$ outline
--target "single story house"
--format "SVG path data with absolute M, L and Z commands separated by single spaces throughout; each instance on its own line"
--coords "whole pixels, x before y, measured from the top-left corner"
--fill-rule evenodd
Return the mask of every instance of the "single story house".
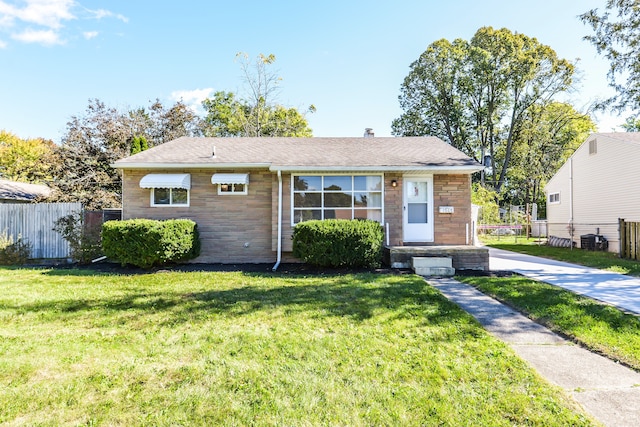
M 51 192 L 49 187 L 45 185 L 19 182 L 4 179 L 0 179 L 0 203 L 29 203 L 48 198 Z
M 471 241 L 471 174 L 483 168 L 477 162 L 438 138 L 432 137 L 282 138 L 201 138 L 183 137 L 115 162 L 112 166 L 122 171 L 123 190 L 123 219 L 140 218 L 164 219 L 175 218 L 191 218 L 198 224 L 202 243 L 201 254 L 194 262 L 224 263 L 296 262 L 292 255 L 292 231 L 296 224 L 306 220 L 335 218 L 376 220 L 384 226 L 388 245 L 468 245 Z
M 581 236 L 590 234 L 601 235 L 608 239 L 608 251 L 619 252 L 618 218 L 630 221 L 640 221 L 640 133 L 614 132 L 616 133 L 595 133 L 590 135 L 549 181 L 545 187 L 547 206 L 548 232 L 550 236 L 572 239 L 577 247 L 581 247 Z

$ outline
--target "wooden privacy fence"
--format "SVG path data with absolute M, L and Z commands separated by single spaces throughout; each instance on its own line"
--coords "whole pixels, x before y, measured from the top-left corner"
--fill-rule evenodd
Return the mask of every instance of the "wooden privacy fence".
M 640 261 L 640 222 L 628 222 L 623 219 L 619 219 L 620 247 L 620 257 Z
M 32 249 L 30 258 L 38 259 L 51 258 L 67 258 L 69 254 L 69 246 L 59 233 L 52 231 L 56 220 L 63 216 L 82 211 L 82 205 L 78 203 L 45 203 L 31 204 L 26 203 L 22 204 L 0 204 L 0 233 L 6 232 L 16 240 L 19 235 L 24 240 L 30 243 Z

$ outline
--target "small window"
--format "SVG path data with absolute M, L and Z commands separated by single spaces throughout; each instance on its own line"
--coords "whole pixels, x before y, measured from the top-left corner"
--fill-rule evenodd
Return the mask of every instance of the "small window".
M 218 184 L 218 195 L 244 195 L 248 194 L 248 184 L 242 184 L 236 183 L 238 184 Z
M 560 193 L 558 192 L 556 193 L 550 193 L 548 197 L 548 202 L 551 204 L 556 204 L 560 203 Z
M 181 188 L 153 188 L 151 191 L 151 206 L 189 206 L 189 190 Z
M 589 143 L 589 154 L 592 155 L 596 154 L 597 152 L 597 139 L 592 139 Z

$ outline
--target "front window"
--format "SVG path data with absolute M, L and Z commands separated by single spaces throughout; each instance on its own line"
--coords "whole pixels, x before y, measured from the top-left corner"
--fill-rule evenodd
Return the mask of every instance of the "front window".
M 237 183 L 235 184 L 218 184 L 218 194 L 220 195 L 235 194 L 240 195 L 244 195 L 248 194 L 247 190 L 248 184 Z
M 189 206 L 189 190 L 181 188 L 153 188 L 151 191 L 151 206 Z
M 556 204 L 560 203 L 560 193 L 550 193 L 548 199 L 549 203 L 552 204 Z
M 293 177 L 293 224 L 309 220 L 338 219 L 369 219 L 382 222 L 382 184 L 383 180 L 381 175 L 302 175 Z

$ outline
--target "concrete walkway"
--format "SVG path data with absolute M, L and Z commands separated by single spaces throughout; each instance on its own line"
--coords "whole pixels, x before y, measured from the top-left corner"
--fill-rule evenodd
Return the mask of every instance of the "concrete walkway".
M 640 278 L 633 277 L 568 263 L 492 248 L 489 248 L 490 260 L 490 270 L 495 271 L 500 270 L 513 271 L 533 279 L 552 284 L 612 305 L 624 310 L 640 315 Z
M 576 346 L 515 311 L 482 293 L 470 286 L 448 278 L 444 279 L 424 278 L 432 285 L 441 291 L 444 295 L 474 316 L 493 335 L 509 344 L 519 356 L 530 363 L 547 380 L 563 388 L 590 414 L 606 426 L 624 427 L 640 425 L 640 374 L 603 357 Z

